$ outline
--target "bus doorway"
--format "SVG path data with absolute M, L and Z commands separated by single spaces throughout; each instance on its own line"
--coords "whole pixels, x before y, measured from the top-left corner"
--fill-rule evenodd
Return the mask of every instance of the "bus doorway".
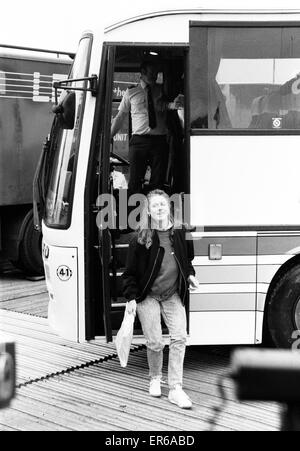
M 88 258 L 91 271 L 86 271 L 90 281 L 85 285 L 92 288 L 89 294 L 92 300 L 91 308 L 86 316 L 86 328 L 91 338 L 95 336 L 105 336 L 110 342 L 120 327 L 126 302 L 123 295 L 122 276 L 125 269 L 128 249 L 136 227 L 127 221 L 133 209 L 142 205 L 130 201 L 130 195 L 135 194 L 128 191 L 130 172 L 129 144 L 133 134 L 131 117 L 129 113 L 113 140 L 111 136 L 111 121 L 117 115 L 121 101 L 128 88 L 132 89 L 140 84 L 140 64 L 145 61 L 150 62 L 158 68 L 157 84 L 161 84 L 165 98 L 171 103 L 180 94 L 186 98 L 185 83 L 188 51 L 186 47 L 162 46 L 108 46 L 106 48 L 106 58 L 102 62 L 102 69 L 106 87 L 102 93 L 99 107 L 102 111 L 98 118 L 105 117 L 106 121 L 95 122 L 94 144 L 95 166 L 97 170 L 93 178 L 94 182 L 90 189 L 90 205 L 94 205 L 90 231 L 86 236 L 90 238 Z M 164 190 L 170 195 L 178 195 L 178 199 L 189 192 L 188 149 L 186 135 L 186 120 L 187 108 L 180 110 L 169 110 L 166 114 L 168 153 L 168 164 L 164 179 Z M 148 186 L 152 176 L 150 160 L 143 182 L 143 195 L 149 191 Z M 142 335 L 140 324 L 136 321 L 136 336 Z

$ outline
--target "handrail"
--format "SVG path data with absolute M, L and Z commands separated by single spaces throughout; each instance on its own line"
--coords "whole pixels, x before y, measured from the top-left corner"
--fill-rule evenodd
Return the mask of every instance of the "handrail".
M 0 44 L 0 48 L 5 48 L 19 50 L 31 51 L 33 52 L 46 53 L 62 55 L 66 55 L 72 58 L 72 60 L 75 56 L 75 53 L 73 52 L 68 52 L 55 50 L 43 49 L 27 47 L 11 45 L 4 44 Z

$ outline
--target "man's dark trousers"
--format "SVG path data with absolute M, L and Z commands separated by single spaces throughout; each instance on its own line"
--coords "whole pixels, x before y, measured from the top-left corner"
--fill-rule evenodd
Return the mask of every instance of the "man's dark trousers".
M 146 172 L 148 166 L 151 166 L 151 178 L 150 183 L 147 189 L 148 192 L 156 189 L 163 189 L 166 178 L 168 163 L 169 149 L 166 136 L 146 135 L 133 135 L 131 139 L 129 153 L 130 166 L 129 195 L 140 193 L 142 192 L 142 188 Z

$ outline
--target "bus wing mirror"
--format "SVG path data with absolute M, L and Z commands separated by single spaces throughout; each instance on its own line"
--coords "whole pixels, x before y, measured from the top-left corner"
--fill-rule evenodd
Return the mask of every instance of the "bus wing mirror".
M 76 98 L 75 92 L 78 91 L 87 92 L 91 92 L 92 96 L 96 96 L 98 91 L 98 79 L 97 75 L 93 75 L 90 77 L 86 77 L 78 79 L 69 79 L 60 81 L 53 84 L 55 92 L 55 105 L 53 111 L 57 116 L 61 124 L 64 129 L 73 129 L 75 120 Z M 73 84 L 79 82 L 89 82 L 89 87 L 83 87 L 73 86 Z M 60 101 L 58 99 L 58 91 L 63 89 L 66 93 Z
M 69 91 L 62 99 L 59 104 L 53 107 L 53 111 L 56 115 L 60 124 L 63 129 L 73 129 L 75 121 L 76 99 L 76 95 L 74 91 Z
M 62 89 L 67 90 L 87 92 L 91 92 L 92 96 L 96 96 L 98 91 L 98 76 L 94 74 L 90 77 L 87 77 L 75 79 L 68 79 L 57 82 L 56 81 L 53 85 L 55 92 L 55 102 L 57 106 L 58 104 L 58 91 Z M 74 86 L 73 84 L 79 82 L 88 82 L 90 86 L 82 87 Z

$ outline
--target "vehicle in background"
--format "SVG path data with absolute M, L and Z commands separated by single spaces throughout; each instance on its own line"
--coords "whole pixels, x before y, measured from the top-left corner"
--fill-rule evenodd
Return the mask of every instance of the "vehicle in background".
M 66 77 L 70 69 L 73 55 L 63 53 L 19 48 L 8 46 L 0 46 L 0 258 L 9 260 L 30 276 L 43 275 L 43 266 L 41 254 L 41 233 L 34 232 L 32 202 L 32 185 L 37 164 L 42 150 L 43 142 L 48 134 L 53 118 L 52 108 L 54 101 L 54 94 L 53 83 Z
M 188 222 L 195 228 L 189 238 L 194 241 L 195 255 L 194 264 L 200 284 L 199 290 L 190 293 L 187 309 L 189 345 L 259 344 L 268 336 L 277 346 L 289 348 L 297 338 L 300 328 L 300 188 L 298 170 L 300 163 L 300 12 L 275 9 L 253 10 L 249 1 L 249 10 L 197 10 L 164 11 L 133 18 L 108 28 L 103 36 L 86 32 L 82 38 L 69 79 L 57 86 L 65 87 L 65 97 L 60 106 L 65 109 L 65 122 L 56 117 L 51 133 L 46 171 L 47 177 L 40 177 L 43 212 L 44 260 L 49 297 L 49 322 L 60 335 L 72 340 L 83 341 L 99 336 L 111 341 L 120 326 L 126 303 L 122 293 L 122 279 L 131 235 L 120 226 L 118 203 L 127 203 L 126 189 L 113 190 L 111 180 L 111 159 L 125 175 L 129 168 L 128 157 L 111 151 L 111 117 L 116 107 L 115 81 L 124 81 L 120 74 L 133 81 L 143 59 L 152 59 L 160 69 L 159 81 L 169 99 L 174 99 L 179 92 L 185 95 L 184 131 L 180 125 L 177 112 L 171 111 L 168 118 L 170 151 L 168 193 L 176 195 L 185 194 L 185 205 L 190 213 Z M 113 194 L 117 202 L 111 208 L 113 219 L 109 228 L 105 226 L 102 211 L 106 208 L 98 201 Z M 137 321 L 134 342 L 143 340 Z M 70 111 L 74 121 L 66 119 Z

